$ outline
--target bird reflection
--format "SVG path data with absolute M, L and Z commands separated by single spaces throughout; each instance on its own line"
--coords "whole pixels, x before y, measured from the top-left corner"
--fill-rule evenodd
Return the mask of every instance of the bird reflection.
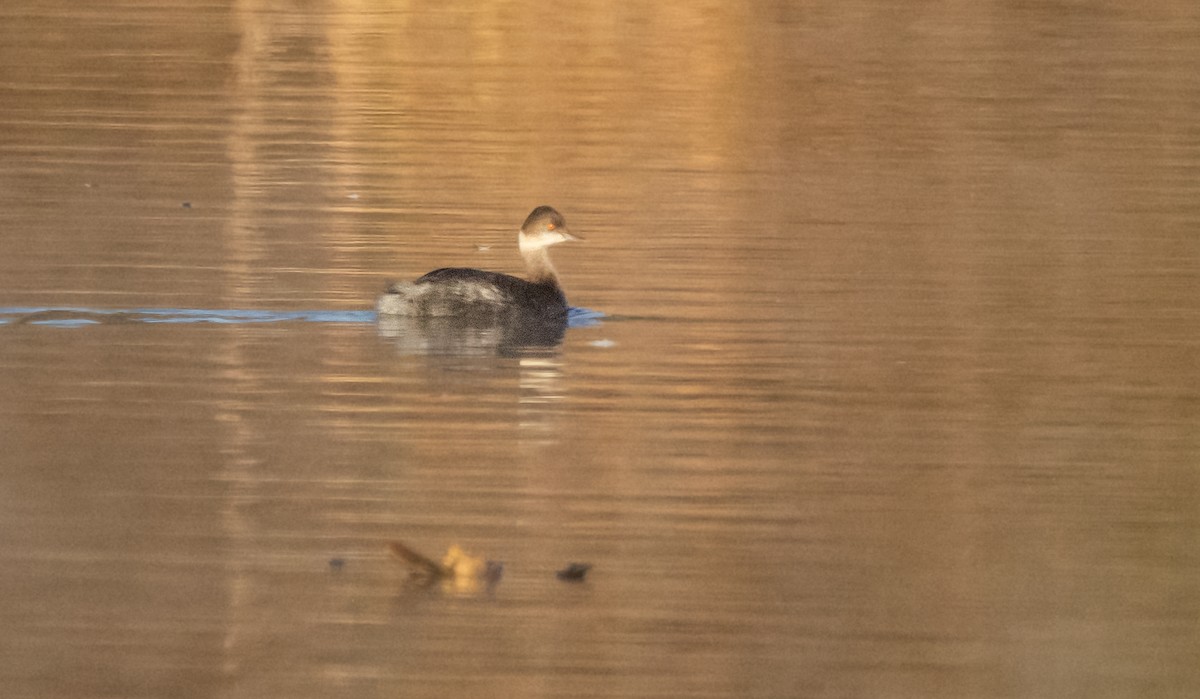
M 404 354 L 467 356 L 514 356 L 526 354 L 533 350 L 552 350 L 562 343 L 568 323 L 566 318 L 533 317 L 520 314 L 511 314 L 489 317 L 414 317 L 390 315 L 380 315 L 377 322 L 380 335 L 388 339 Z

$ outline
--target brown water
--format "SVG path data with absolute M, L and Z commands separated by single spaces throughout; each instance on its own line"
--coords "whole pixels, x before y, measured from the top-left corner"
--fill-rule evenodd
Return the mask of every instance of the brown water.
M 0 677 L 4 697 L 735 697 L 1194 697 L 1200 694 L 1200 9 L 1192 0 L 1154 3 L 668 3 L 635 8 L 530 2 L 422 7 L 406 3 L 7 0 L 0 8 L 0 308 L 366 310 L 386 279 L 456 264 L 519 272 L 513 231 L 533 205 L 553 203 L 587 242 L 554 250 L 572 303 L 609 314 L 599 326 L 571 328 L 555 351 L 425 351 L 371 322 L 169 323 L 29 324 L 14 310 L 0 329 Z M 507 566 L 494 590 L 411 586 L 385 545 L 396 538 L 436 558 L 453 543 Z M 582 585 L 554 579 L 569 560 L 595 565 Z

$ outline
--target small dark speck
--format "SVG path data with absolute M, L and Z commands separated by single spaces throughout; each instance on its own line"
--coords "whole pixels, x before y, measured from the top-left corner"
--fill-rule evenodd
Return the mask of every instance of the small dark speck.
M 332 572 L 340 572 L 345 565 L 345 560 L 341 558 L 333 558 L 329 560 L 329 567 Z
M 193 207 L 192 206 L 191 202 L 185 201 L 186 202 L 182 202 L 182 208 L 186 209 L 190 209 Z
M 504 572 L 504 566 L 503 562 L 488 560 L 486 563 L 483 579 L 489 586 L 493 586 L 499 582 Z
M 572 562 L 562 569 L 556 572 L 556 577 L 560 580 L 574 582 L 582 581 L 592 566 L 587 563 L 578 563 Z

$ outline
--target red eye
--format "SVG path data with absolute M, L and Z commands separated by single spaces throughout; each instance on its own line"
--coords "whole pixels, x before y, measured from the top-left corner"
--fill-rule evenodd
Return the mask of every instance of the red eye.
M 557 227 L 556 226 L 553 222 L 547 224 L 548 231 L 549 230 L 553 230 Z

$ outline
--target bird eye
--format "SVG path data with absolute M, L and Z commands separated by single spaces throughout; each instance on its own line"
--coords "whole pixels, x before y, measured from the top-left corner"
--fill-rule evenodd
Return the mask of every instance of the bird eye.
M 551 222 L 547 224 L 547 229 L 550 230 L 555 230 L 556 228 L 556 224 L 552 222 Z

